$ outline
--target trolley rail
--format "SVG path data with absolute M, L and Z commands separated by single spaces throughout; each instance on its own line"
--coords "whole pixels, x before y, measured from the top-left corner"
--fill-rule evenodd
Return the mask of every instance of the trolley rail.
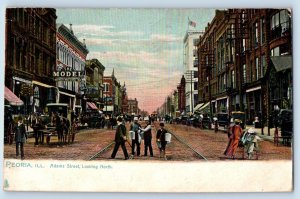
M 186 146 L 190 149 L 198 156 L 203 159 L 207 161 L 207 158 L 204 156 L 199 152 L 193 148 L 193 147 L 180 137 L 175 134 L 169 130 L 167 130 L 170 134 L 174 136 L 179 142 Z
M 206 161 L 208 161 L 206 157 L 189 144 L 189 143 L 179 136 L 177 135 L 173 132 L 167 129 L 165 130 L 169 131 L 167 132 L 174 136 L 174 138 L 180 142 L 182 144 L 194 152 L 197 156 L 198 157 L 205 160 Z M 97 153 L 90 157 L 89 158 L 88 160 L 93 160 L 97 158 L 102 154 L 108 150 L 114 145 L 115 141 L 113 141 L 107 145 L 103 148 L 97 152 Z M 157 125 L 155 125 L 154 127 L 153 125 L 153 130 L 157 131 Z
M 89 160 L 93 160 L 98 157 L 112 146 L 115 142 L 114 140 L 113 142 L 112 142 L 106 146 L 98 152 L 89 158 Z
M 168 133 L 169 133 L 175 137 L 178 141 L 193 151 L 196 155 L 202 159 L 205 159 L 203 160 L 208 161 L 207 158 L 195 149 L 183 139 L 177 135 L 173 132 L 167 129 L 166 129 Z M 157 129 L 156 126 L 155 128 Z

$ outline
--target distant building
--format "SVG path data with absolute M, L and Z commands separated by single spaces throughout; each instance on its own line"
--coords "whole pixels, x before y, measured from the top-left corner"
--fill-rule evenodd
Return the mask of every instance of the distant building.
M 121 113 L 122 104 L 121 106 L 122 99 L 121 90 L 121 86 L 114 74 L 114 69 L 111 76 L 104 76 L 104 89 L 103 93 L 104 101 L 104 106 L 103 111 L 107 114 L 111 114 L 115 115 Z
M 177 87 L 178 93 L 178 111 L 181 113 L 185 112 L 186 114 L 185 103 L 186 105 L 185 100 L 186 100 L 185 93 L 185 85 L 186 83 L 185 78 L 186 77 L 182 76 L 180 83 Z
M 185 99 L 186 112 L 192 112 L 194 111 L 194 107 L 197 105 L 198 101 L 198 60 L 197 45 L 199 42 L 199 37 L 204 33 L 201 31 L 196 31 L 188 30 L 185 36 L 183 41 L 184 43 L 184 66 L 186 83 L 185 86 L 185 91 L 186 101 Z
M 103 91 L 103 82 L 104 76 L 103 76 L 105 68 L 99 61 L 98 59 L 92 59 L 86 61 L 86 89 L 85 93 L 87 100 L 87 101 L 91 102 L 87 104 L 87 108 L 92 108 L 96 107 L 101 110 L 104 108 Z M 95 106 L 90 107 L 90 103 L 95 103 L 94 104 Z
M 138 115 L 139 113 L 138 102 L 136 98 L 134 99 L 129 99 L 128 102 L 128 113 L 132 115 Z

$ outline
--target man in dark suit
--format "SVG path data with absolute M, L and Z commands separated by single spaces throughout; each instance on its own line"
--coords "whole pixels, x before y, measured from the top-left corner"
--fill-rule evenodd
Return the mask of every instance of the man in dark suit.
M 20 156 L 19 155 L 19 147 L 20 145 L 21 153 L 21 159 L 23 160 L 25 158 L 24 153 L 24 143 L 25 143 L 27 138 L 27 134 L 25 129 L 25 125 L 23 123 L 21 115 L 19 118 L 18 116 L 18 122 L 16 127 L 15 128 L 15 134 L 16 150 L 16 157 Z
M 126 147 L 125 146 L 125 142 L 127 138 L 126 137 L 126 128 L 124 124 L 122 124 L 122 118 L 120 117 L 118 117 L 117 122 L 117 127 L 115 137 L 115 144 L 113 152 L 111 156 L 112 159 L 114 159 L 118 150 L 120 145 L 123 151 L 125 158 L 125 160 L 129 159 L 129 158 Z

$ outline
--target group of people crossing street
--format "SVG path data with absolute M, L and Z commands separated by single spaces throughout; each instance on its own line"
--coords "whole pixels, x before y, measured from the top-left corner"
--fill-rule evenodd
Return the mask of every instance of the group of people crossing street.
M 146 125 L 143 129 L 139 122 L 138 117 L 134 117 L 134 122 L 130 125 L 129 134 L 130 132 L 131 145 L 127 137 L 127 130 L 123 120 L 120 116 L 117 120 L 117 125 L 115 137 L 115 144 L 111 158 L 114 159 L 119 148 L 121 146 L 124 154 L 125 160 L 132 159 L 136 156 L 137 157 L 141 157 L 141 143 L 144 139 L 144 156 L 148 156 L 148 149 L 149 151 L 150 157 L 154 157 L 152 143 L 152 126 L 150 117 L 145 117 L 143 121 L 146 121 Z M 167 159 L 165 153 L 167 142 L 165 138 L 167 131 L 164 127 L 164 123 L 162 121 L 160 124 L 160 129 L 156 133 L 156 142 L 160 152 L 160 158 Z M 125 145 L 126 141 L 131 147 L 131 156 L 129 156 Z

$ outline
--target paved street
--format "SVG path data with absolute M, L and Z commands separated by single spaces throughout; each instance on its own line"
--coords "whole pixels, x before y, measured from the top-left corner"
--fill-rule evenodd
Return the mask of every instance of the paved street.
M 76 136 L 73 144 L 67 144 L 62 147 L 57 146 L 57 138 L 55 137 L 51 138 L 50 146 L 46 144 L 34 147 L 34 138 L 29 138 L 25 146 L 25 159 L 47 159 L 70 160 L 87 160 L 113 141 L 116 130 L 98 129 L 81 130 Z M 229 160 L 223 154 L 227 144 L 227 134 L 221 131 L 216 133 L 212 130 L 204 130 L 184 125 L 166 124 L 166 128 L 184 140 L 188 144 L 208 160 Z M 292 149 L 293 148 L 281 145 L 276 146 L 269 140 L 259 142 L 260 151 L 259 158 L 261 160 L 274 160 L 291 159 Z M 170 144 L 167 145 L 167 157 L 169 161 L 205 161 L 198 156 L 191 149 L 184 145 L 172 136 L 172 140 Z M 154 138 L 156 130 L 153 130 L 158 127 L 158 123 L 156 122 L 152 131 L 153 138 L 152 143 L 154 154 L 154 158 L 146 157 L 135 157 L 132 161 L 165 161 L 159 158 L 159 152 Z M 123 160 L 124 156 L 120 147 L 115 160 L 110 160 L 109 158 L 112 152 L 113 146 L 112 146 L 98 157 L 94 161 L 105 160 L 113 161 L 118 160 Z M 15 158 L 15 144 L 11 145 L 5 144 L 4 157 L 7 158 Z M 242 149 L 238 149 L 236 157 L 238 161 L 242 156 Z M 144 146 L 142 142 L 141 147 L 141 155 L 144 155 Z M 126 145 L 128 153 L 131 153 L 131 149 L 128 143 Z M 129 128 L 129 124 L 127 124 L 127 129 Z M 145 126 L 143 122 L 141 126 Z

